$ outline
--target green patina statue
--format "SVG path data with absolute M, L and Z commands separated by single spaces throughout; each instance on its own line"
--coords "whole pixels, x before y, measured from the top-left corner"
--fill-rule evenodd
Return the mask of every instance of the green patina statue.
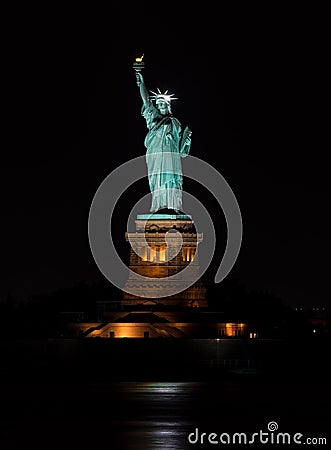
M 146 148 L 146 159 L 148 174 L 149 185 L 152 196 L 152 202 L 150 210 L 153 213 L 162 209 L 170 209 L 179 214 L 182 210 L 182 192 L 183 180 L 181 164 L 181 158 L 187 156 L 190 150 L 191 142 L 191 130 L 187 127 L 183 130 L 181 124 L 178 119 L 173 116 L 171 110 L 171 101 L 174 100 L 173 94 L 169 95 L 167 90 L 163 95 L 159 89 L 157 93 L 151 91 L 152 95 L 150 96 L 145 84 L 141 71 L 136 71 L 137 82 L 143 102 L 142 111 L 142 116 L 145 118 L 148 130 L 144 143 Z

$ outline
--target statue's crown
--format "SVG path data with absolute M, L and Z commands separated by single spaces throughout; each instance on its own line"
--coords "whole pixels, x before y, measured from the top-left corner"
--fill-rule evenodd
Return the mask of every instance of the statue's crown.
M 168 104 L 170 104 L 172 100 L 175 100 L 179 98 L 173 97 L 176 94 L 168 94 L 168 90 L 167 90 L 163 93 L 162 94 L 158 87 L 157 89 L 157 93 L 150 91 L 152 94 L 151 98 L 157 102 L 158 99 L 162 99 L 163 100 Z

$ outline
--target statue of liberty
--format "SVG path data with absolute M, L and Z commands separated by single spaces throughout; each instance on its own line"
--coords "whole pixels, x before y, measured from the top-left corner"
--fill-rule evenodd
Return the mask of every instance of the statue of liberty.
M 137 82 L 143 102 L 141 113 L 145 120 L 148 130 L 144 143 L 146 149 L 146 159 L 149 185 L 152 196 L 152 202 L 150 210 L 153 213 L 162 209 L 170 209 L 180 214 L 182 210 L 182 192 L 183 180 L 181 164 L 181 158 L 187 156 L 190 150 L 191 142 L 191 131 L 187 126 L 183 131 L 180 121 L 172 115 L 171 106 L 171 101 L 177 99 L 167 92 L 163 93 L 157 88 L 157 93 L 150 91 L 152 95 L 150 96 L 145 84 L 141 71 L 136 71 Z

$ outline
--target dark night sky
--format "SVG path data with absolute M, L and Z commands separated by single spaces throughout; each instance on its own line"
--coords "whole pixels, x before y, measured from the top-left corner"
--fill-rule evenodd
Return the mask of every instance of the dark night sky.
M 330 199 L 326 110 L 328 85 L 326 31 L 322 11 L 233 11 L 215 16 L 211 10 L 205 17 L 197 10 L 186 18 L 164 7 L 164 14 L 149 12 L 134 18 L 135 14 L 113 9 L 105 18 L 102 10 L 89 15 L 89 11 L 70 14 L 59 11 L 45 14 L 42 21 L 18 19 L 8 36 L 11 46 L 5 66 L 7 95 L 5 129 L 9 136 L 3 148 L 1 187 L 3 202 L 2 267 L 0 298 L 5 298 L 10 291 L 18 301 L 32 294 L 68 287 L 82 280 L 93 281 L 102 278 L 90 251 L 87 232 L 88 213 L 94 195 L 100 184 L 111 171 L 130 159 L 144 154 L 145 123 L 140 115 L 141 102 L 132 67 L 133 56 L 142 50 L 145 54 L 145 80 L 150 89 L 168 89 L 180 98 L 173 105 L 173 113 L 193 130 L 191 154 L 206 161 L 220 171 L 235 193 L 242 213 L 244 236 L 238 260 L 229 277 L 239 279 L 250 289 L 265 290 L 283 298 L 289 304 L 330 305 L 329 284 L 330 223 L 329 208 Z M 118 240 L 123 239 L 129 200 L 148 193 L 147 179 L 121 201 L 117 221 Z M 209 194 L 193 186 L 195 193 L 215 215 L 215 222 L 222 223 L 222 214 Z M 215 255 L 209 274 L 214 274 L 221 257 L 220 253 Z

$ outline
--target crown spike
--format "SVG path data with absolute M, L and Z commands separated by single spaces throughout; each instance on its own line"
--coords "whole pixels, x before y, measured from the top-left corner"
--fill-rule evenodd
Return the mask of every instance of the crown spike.
M 168 94 L 168 90 L 166 90 L 162 95 L 162 93 L 158 87 L 157 89 L 158 93 L 151 91 L 149 92 L 153 95 L 150 97 L 154 100 L 162 99 L 168 103 L 169 104 L 170 104 L 172 100 L 177 100 L 178 98 L 173 96 L 176 94 Z

